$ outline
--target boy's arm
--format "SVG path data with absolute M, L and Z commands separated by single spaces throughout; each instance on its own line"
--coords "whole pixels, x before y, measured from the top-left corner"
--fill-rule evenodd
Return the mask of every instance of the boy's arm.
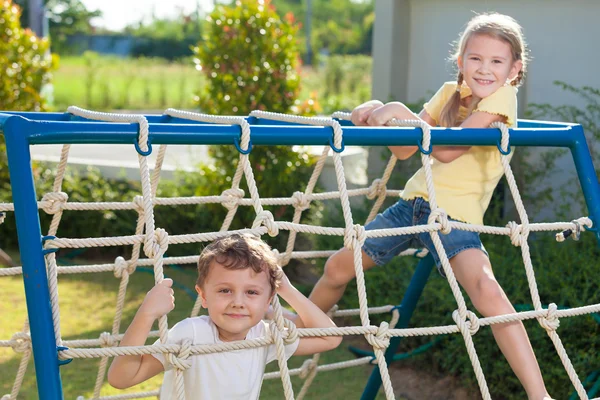
M 283 274 L 282 281 L 277 291 L 280 296 L 296 311 L 303 327 L 308 328 L 323 328 L 336 327 L 333 321 L 320 309 L 293 286 L 292 286 L 287 277 Z M 325 336 L 327 337 L 300 338 L 298 348 L 293 355 L 306 355 L 318 353 L 334 349 L 342 342 L 342 336 Z
M 149 291 L 122 339 L 119 346 L 144 346 L 155 320 L 171 311 L 174 307 L 174 300 L 171 279 L 166 279 Z M 131 387 L 152 377 L 164 370 L 162 363 L 151 355 L 128 355 L 115 357 L 108 371 L 108 381 L 111 386 L 120 389 Z

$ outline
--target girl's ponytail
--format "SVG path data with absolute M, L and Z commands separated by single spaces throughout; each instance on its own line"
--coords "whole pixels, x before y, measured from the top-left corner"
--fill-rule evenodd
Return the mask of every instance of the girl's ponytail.
M 441 110 L 439 119 L 438 124 L 444 127 L 453 127 L 457 125 L 459 113 L 459 109 L 461 101 L 461 89 L 464 77 L 460 71 L 457 78 L 457 86 L 456 90 L 452 95 L 448 101 Z

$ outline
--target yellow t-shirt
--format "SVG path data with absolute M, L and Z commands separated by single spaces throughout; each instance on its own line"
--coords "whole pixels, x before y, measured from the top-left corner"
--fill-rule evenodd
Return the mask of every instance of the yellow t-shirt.
M 462 221 L 474 224 L 482 224 L 484 214 L 489 204 L 494 190 L 504 172 L 501 163 L 501 155 L 496 146 L 472 146 L 469 150 L 456 159 L 449 163 L 442 163 L 432 157 L 432 162 L 431 166 L 434 186 L 438 206 L 445 210 L 449 217 Z M 505 116 L 507 126 L 514 126 L 517 119 L 517 88 L 507 85 L 500 88 L 491 95 L 481 100 L 473 112 L 480 111 Z M 435 121 L 439 121 L 440 112 L 450 97 L 456 90 L 457 82 L 446 82 L 423 108 Z M 406 200 L 421 197 L 428 200 L 424 169 L 420 168 L 408 181 L 400 197 Z M 464 84 L 461 88 L 461 99 L 471 95 L 471 90 Z M 468 110 L 462 105 L 459 110 L 459 121 L 465 120 Z M 489 133 L 499 137 L 498 131 Z

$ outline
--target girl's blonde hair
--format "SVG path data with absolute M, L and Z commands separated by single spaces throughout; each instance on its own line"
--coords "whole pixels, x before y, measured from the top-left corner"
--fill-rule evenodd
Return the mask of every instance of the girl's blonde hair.
M 455 53 L 450 58 L 456 62 L 458 58 L 463 56 L 469 39 L 476 35 L 486 35 L 504 42 L 510 46 L 512 54 L 512 62 L 521 61 L 522 67 L 517 76 L 511 81 L 511 85 L 518 86 L 521 84 L 525 74 L 527 61 L 526 46 L 521 27 L 516 20 L 509 16 L 496 13 L 480 14 L 471 19 L 457 42 Z M 460 88 L 463 82 L 463 74 L 459 71 L 457 77 L 457 90 L 451 97 L 441 111 L 439 121 L 440 126 L 452 127 L 458 125 L 458 116 L 461 99 L 460 92 Z M 480 99 L 473 99 L 469 112 L 475 108 Z

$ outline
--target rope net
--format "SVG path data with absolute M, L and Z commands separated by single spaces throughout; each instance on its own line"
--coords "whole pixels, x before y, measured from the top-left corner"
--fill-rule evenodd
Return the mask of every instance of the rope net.
M 174 398 L 184 399 L 184 372 L 191 364 L 189 358 L 194 355 L 249 348 L 276 344 L 280 371 L 265 374 L 265 379 L 281 379 L 286 400 L 304 398 L 317 372 L 373 363 L 379 366 L 386 399 L 395 398 L 384 354 L 392 337 L 399 337 L 461 333 L 484 400 L 491 398 L 472 338 L 481 326 L 535 318 L 547 332 L 580 399 L 588 397 L 557 332 L 560 318 L 600 312 L 600 304 L 561 310 L 554 304 L 542 308 L 529 251 L 528 238 L 533 231 L 558 231 L 557 240 L 561 241 L 572 232 L 579 233 L 593 224 L 586 216 L 570 222 L 530 223 L 510 166 L 509 130 L 501 122 L 491 125 L 503 133 L 499 149 L 506 178 L 521 222 L 510 222 L 504 227 L 466 224 L 449 220 L 444 210 L 437 206 L 430 161 L 431 137 L 429 126 L 420 120 L 392 120 L 387 125 L 417 127 L 423 131 L 421 158 L 425 174 L 431 212 L 427 225 L 368 231 L 360 224 L 354 224 L 349 198 L 363 195 L 374 202 L 365 224 L 376 216 L 386 197 L 398 197 L 401 191 L 388 189 L 387 184 L 397 160 L 392 155 L 381 177 L 367 187 L 348 191 L 340 152 L 332 152 L 338 191 L 313 193 L 330 151 L 330 145 L 325 147 L 303 192 L 298 191 L 288 198 L 261 198 L 254 177 L 254 172 L 249 161 L 251 146 L 251 127 L 243 117 L 224 117 L 167 109 L 165 115 L 203 123 L 240 125 L 242 133 L 239 145 L 240 155 L 231 188 L 216 196 L 194 197 L 155 197 L 167 146 L 161 145 L 152 175 L 146 157 L 150 152 L 148 122 L 144 116 L 102 113 L 69 107 L 70 113 L 90 120 L 139 124 L 138 155 L 142 194 L 127 202 L 68 202 L 68 195 L 61 190 L 71 145 L 63 145 L 52 192 L 43 195 L 37 207 L 52 216 L 45 243 L 45 255 L 56 343 L 60 347 L 59 358 L 63 360 L 77 358 L 100 358 L 98 373 L 91 399 L 125 399 L 155 397 L 158 391 L 100 397 L 110 356 L 164 353 L 176 372 Z M 343 236 L 345 247 L 353 251 L 358 293 L 359 308 L 354 310 L 330 310 L 331 317 L 358 315 L 362 325 L 319 329 L 298 329 L 283 316 L 277 295 L 273 300 L 274 322 L 268 335 L 257 339 L 211 345 L 165 344 L 168 330 L 167 315 L 159 318 L 158 329 L 149 335 L 160 338 L 160 344 L 135 347 L 117 347 L 121 338 L 121 319 L 130 275 L 140 266 L 153 266 L 155 283 L 164 280 L 163 264 L 196 264 L 199 255 L 180 257 L 164 257 L 169 245 L 211 241 L 234 232 L 276 236 L 281 230 L 290 231 L 285 251 L 274 250 L 281 266 L 285 266 L 293 259 L 328 257 L 335 251 L 294 251 L 297 233 Z M 455 325 L 402 329 L 394 329 L 399 317 L 397 308 L 391 305 L 369 308 L 361 259 L 361 248 L 366 238 L 430 232 L 457 306 L 452 316 Z M 467 306 L 439 237 L 453 229 L 509 236 L 513 245 L 520 247 L 534 310 L 479 319 Z M 102 333 L 98 339 L 65 340 L 61 337 L 57 274 L 89 273 L 112 271 L 120 281 L 115 315 L 111 331 Z M 319 354 L 305 361 L 301 368 L 288 369 L 283 346 L 299 337 L 336 336 L 363 335 L 374 350 L 375 358 L 369 356 L 327 365 L 319 365 Z M 137 212 L 138 218 L 134 234 L 129 236 L 78 239 L 56 237 L 62 215 L 65 210 L 131 210 Z M 163 229 L 155 227 L 154 206 L 173 206 L 209 203 L 221 204 L 228 210 L 219 232 L 170 235 Z M 61 248 L 85 248 L 132 245 L 131 257 L 117 257 L 114 263 L 57 267 L 55 251 Z M 300 224 L 302 214 L 314 200 L 340 199 L 344 221 L 344 228 Z M 2 400 L 17 399 L 32 351 L 28 320 L 21 329 L 8 340 L 0 340 L 0 347 L 10 347 L 22 356 L 11 392 L 3 396 Z M 343 131 L 338 119 L 349 119 L 349 113 L 336 113 L 330 118 L 313 118 L 255 111 L 250 116 L 293 123 L 332 127 L 334 133 L 331 148 L 343 149 Z M 250 229 L 234 230 L 229 228 L 240 206 L 251 206 L 257 215 Z M 262 207 L 272 205 L 292 205 L 295 210 L 292 221 L 276 221 L 271 213 Z M 393 318 L 377 327 L 371 324 L 369 315 L 391 312 Z M 294 395 L 290 376 L 299 375 L 304 381 L 298 395 Z M 0 269 L 0 276 L 22 275 L 22 267 Z M 191 312 L 192 317 L 200 314 L 201 301 L 198 297 Z M 12 203 L 0 203 L 0 212 L 15 211 Z M 423 257 L 427 252 L 413 249 L 402 254 Z M 244 176 L 251 196 L 247 197 L 239 185 Z

